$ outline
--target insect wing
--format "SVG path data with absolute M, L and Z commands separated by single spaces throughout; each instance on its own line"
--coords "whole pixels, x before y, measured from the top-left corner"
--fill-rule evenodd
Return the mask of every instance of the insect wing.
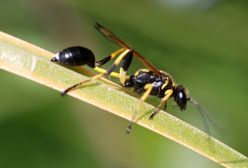
M 104 36 L 109 40 L 115 43 L 121 47 L 126 48 L 131 48 L 121 40 L 109 30 L 103 26 L 98 23 L 96 23 L 95 26 L 96 29 Z
M 109 40 L 115 43 L 121 47 L 131 49 L 126 43 L 125 43 L 109 30 L 98 23 L 96 23 L 95 26 L 96 29 L 104 36 Z M 160 75 L 161 74 L 159 70 L 151 63 L 140 54 L 137 51 L 133 50 L 133 55 L 143 63 L 145 67 L 146 67 L 150 70 L 154 72 L 158 75 Z

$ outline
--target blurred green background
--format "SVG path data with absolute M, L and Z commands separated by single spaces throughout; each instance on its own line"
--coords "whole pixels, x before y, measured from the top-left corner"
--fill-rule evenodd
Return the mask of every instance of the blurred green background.
M 8 33 L 30 42 L 52 52 L 56 52 L 68 46 L 81 45 L 92 49 L 99 59 L 118 48 L 105 39 L 92 27 L 96 21 L 109 28 L 141 53 L 159 68 L 168 71 L 178 83 L 186 85 L 193 97 L 203 104 L 213 118 L 224 131 L 211 131 L 213 135 L 223 142 L 247 156 L 248 154 L 247 102 L 248 98 L 247 76 L 248 68 L 248 38 L 247 5 L 246 1 L 196 0 L 156 0 L 152 1 L 144 0 L 131 1 L 109 0 L 104 1 L 68 0 L 12 0 L 0 2 L 0 17 L 1 31 Z M 61 98 L 58 92 L 4 71 L 0 71 L 1 86 L 0 93 L 0 167 L 7 168 L 77 168 L 81 167 L 104 168 L 120 167 L 118 168 L 179 167 L 189 168 L 198 167 L 205 168 L 221 166 L 178 144 L 136 125 L 131 135 L 125 135 L 127 121 L 70 97 Z M 167 111 L 202 130 L 202 120 L 196 110 L 191 106 L 183 113 L 173 106 L 174 104 L 172 100 Z M 133 63 L 132 70 L 139 68 L 139 64 Z

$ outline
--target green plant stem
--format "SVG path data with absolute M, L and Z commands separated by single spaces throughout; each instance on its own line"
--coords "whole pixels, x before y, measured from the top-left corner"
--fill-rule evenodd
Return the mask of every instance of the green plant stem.
M 187 147 L 212 160 L 226 167 L 233 168 L 248 167 L 248 158 L 228 146 L 190 125 L 166 112 L 162 111 L 152 120 L 148 120 L 149 116 L 144 114 L 150 114 L 154 108 L 153 106 L 127 94 L 117 86 L 104 78 L 105 82 L 99 81 L 95 81 L 69 93 L 69 95 L 105 110 L 126 119 L 131 120 L 134 111 L 137 111 L 137 116 L 145 115 L 138 122 L 138 124 L 159 134 Z M 0 31 L 0 68 L 54 89 L 60 91 L 80 81 L 88 78 L 91 73 L 83 68 L 76 69 L 87 75 L 85 76 L 72 70 L 50 62 L 50 60 L 54 54 L 28 43 L 4 33 Z M 60 98 L 58 94 L 58 99 Z

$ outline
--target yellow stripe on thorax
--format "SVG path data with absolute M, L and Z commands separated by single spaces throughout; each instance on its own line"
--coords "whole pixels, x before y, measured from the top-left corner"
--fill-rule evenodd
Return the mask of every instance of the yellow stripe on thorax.
M 140 69 L 134 73 L 134 76 L 136 76 L 140 73 L 139 72 L 143 71 L 144 72 L 149 72 L 149 70 L 147 69 Z

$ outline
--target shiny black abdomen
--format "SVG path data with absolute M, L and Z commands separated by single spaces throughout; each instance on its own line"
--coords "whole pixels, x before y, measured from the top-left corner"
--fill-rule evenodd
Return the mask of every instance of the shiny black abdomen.
M 51 61 L 55 62 L 59 62 L 61 64 L 71 66 L 79 66 L 87 64 L 89 66 L 93 68 L 95 67 L 95 57 L 93 53 L 90 49 L 84 47 L 78 46 L 73 46 L 75 47 L 70 47 L 63 50 L 59 52 L 55 55 Z

